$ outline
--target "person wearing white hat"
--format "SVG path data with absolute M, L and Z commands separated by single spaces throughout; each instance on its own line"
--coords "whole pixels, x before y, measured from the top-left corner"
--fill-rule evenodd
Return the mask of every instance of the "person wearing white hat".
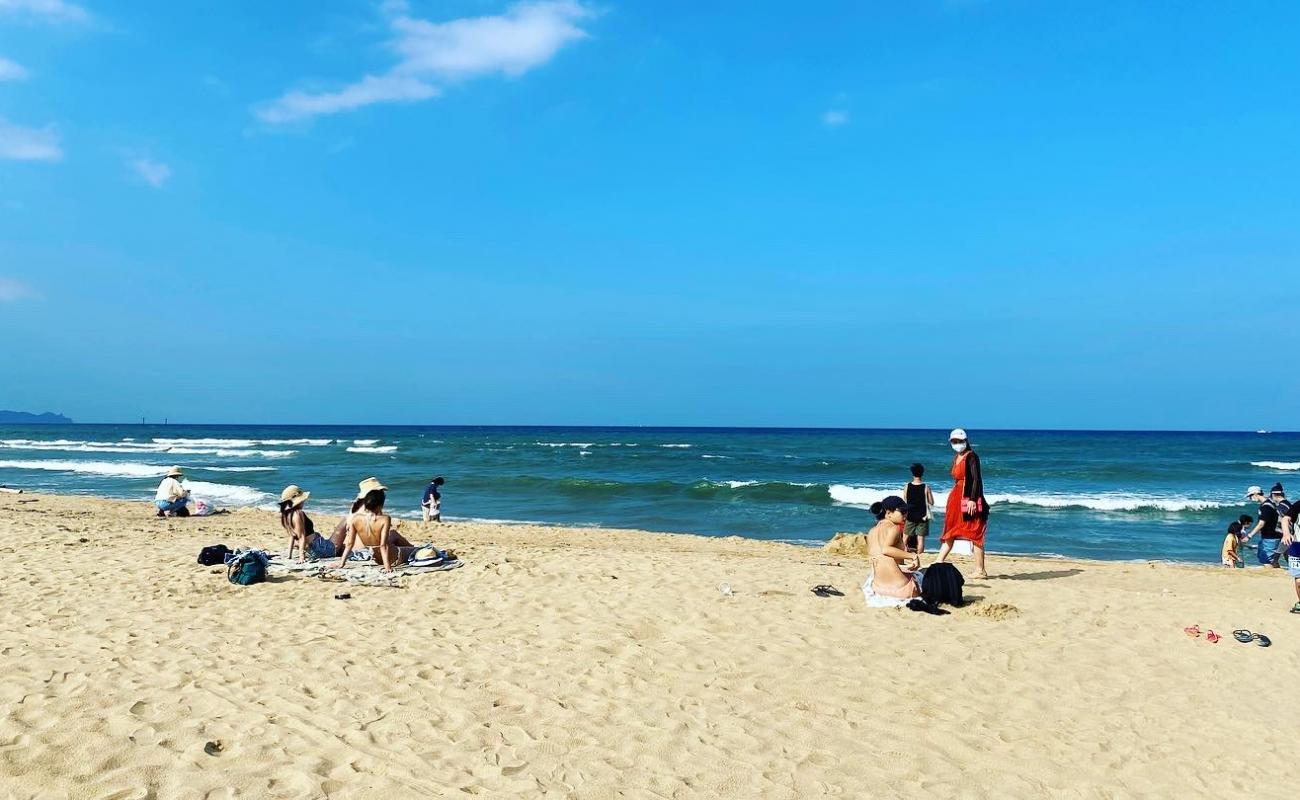
M 1243 544 L 1248 544 L 1253 537 L 1259 534 L 1260 538 L 1256 548 L 1258 564 L 1279 567 L 1279 548 L 1282 537 L 1279 521 L 1280 516 L 1277 504 L 1264 494 L 1262 487 L 1255 485 L 1248 488 L 1245 495 L 1246 499 L 1259 503 L 1256 524 L 1243 540 Z
M 350 554 L 359 548 L 370 548 L 373 554 L 371 559 L 381 565 L 386 572 L 391 572 L 394 566 L 404 563 L 416 548 L 397 531 L 391 517 L 384 513 L 387 488 L 376 478 L 367 478 L 359 483 L 358 506 L 354 502 L 354 512 L 350 516 L 339 567 L 346 568 Z
M 156 491 L 155 503 L 158 517 L 171 516 L 185 517 L 190 515 L 187 508 L 190 492 L 182 486 L 183 470 L 178 466 L 171 466 Z
M 972 578 L 987 578 L 984 543 L 988 519 L 988 505 L 985 497 L 979 456 L 970 447 L 968 434 L 963 428 L 951 430 L 949 441 L 955 455 L 951 470 L 955 484 L 948 497 L 938 562 L 944 562 L 951 551 L 955 540 L 965 540 L 970 542 L 976 571 Z

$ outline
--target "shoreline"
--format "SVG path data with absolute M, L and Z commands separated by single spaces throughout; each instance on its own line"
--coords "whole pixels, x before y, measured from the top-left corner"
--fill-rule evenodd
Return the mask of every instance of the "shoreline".
M 697 537 L 705 539 L 731 539 L 787 545 L 806 550 L 821 550 L 822 546 L 840 531 L 833 531 L 824 540 L 779 538 L 767 539 L 743 536 L 739 534 L 716 535 L 685 531 L 656 530 L 610 526 L 596 523 L 501 519 L 447 516 L 443 524 L 478 525 L 559 529 L 614 531 L 638 534 Z M 1103 564 L 1132 564 L 1155 563 L 1177 566 L 1200 567 L 1220 567 L 1215 543 L 1211 540 L 1207 552 L 1214 552 L 1217 557 L 1208 557 L 1203 561 L 1193 561 L 1159 558 L 1112 559 L 1083 557 L 1044 552 L 1021 553 L 1009 551 L 987 550 L 988 557 L 1010 559 L 1039 559 L 1049 561 L 1074 561 Z M 101 495 L 42 492 L 0 485 L 0 494 L 15 493 L 32 496 L 93 499 L 116 503 L 149 504 L 148 499 Z M 228 506 L 223 509 L 232 513 L 250 511 L 275 514 L 274 504 Z M 392 517 L 408 522 L 421 520 L 420 513 L 411 510 L 389 511 Z M 342 518 L 343 513 L 315 512 L 312 516 L 336 520 Z M 857 531 L 842 531 L 846 533 L 860 533 L 870 529 L 868 514 L 863 509 L 864 527 Z M 937 544 L 925 554 L 932 557 L 939 551 Z M 1247 563 L 1245 569 L 1250 570 L 1259 565 Z M 933 541 L 938 542 L 938 534 L 932 534 Z
M 220 542 L 284 550 L 274 514 L 250 509 L 208 517 L 157 519 L 148 503 L 38 493 L 0 496 L 0 549 L 12 567 L 0 609 L 0 650 L 10 667 L 0 688 L 0 785 L 15 797 L 283 797 L 506 796 L 703 798 L 1113 796 L 1116 785 L 1142 795 L 1286 797 L 1292 788 L 1284 770 L 1206 769 L 1226 751 L 1283 752 L 1300 734 L 1300 723 L 1275 704 L 1223 690 L 1242 675 L 1288 675 L 1300 670 L 1300 620 L 1289 614 L 1290 579 L 1252 570 L 1024 557 L 990 559 L 991 579 L 966 582 L 968 605 L 942 617 L 864 606 L 865 560 L 772 541 L 599 529 L 445 523 L 430 530 L 466 562 L 461 569 L 402 578 L 400 588 L 342 585 L 314 578 L 280 577 L 246 588 L 227 583 L 223 568 L 196 565 L 199 548 Z M 1274 646 L 1240 645 L 1228 635 L 1235 627 L 1265 632 Z M 1228 636 L 1217 645 L 1182 633 L 1192 623 Z M 820 599 L 809 591 L 818 584 L 834 584 L 845 596 Z

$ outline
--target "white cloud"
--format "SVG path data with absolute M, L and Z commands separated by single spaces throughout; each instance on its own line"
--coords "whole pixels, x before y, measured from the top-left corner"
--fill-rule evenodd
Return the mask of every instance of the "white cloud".
M 838 109 L 832 109 L 824 112 L 821 116 L 821 120 L 823 124 L 829 127 L 837 127 L 847 124 L 849 120 L 849 114 L 846 110 Z
M 28 128 L 12 124 L 0 116 L 0 159 L 40 161 L 59 161 L 63 156 L 57 133 L 50 125 L 44 128 Z
M 155 188 L 160 189 L 170 178 L 172 173 L 171 169 L 167 164 L 144 158 L 130 160 L 129 165 L 139 178 Z
M 83 7 L 61 0 L 0 0 L 0 13 L 21 14 L 39 18 L 46 21 L 55 22 L 70 22 L 79 23 L 89 21 L 90 15 Z
M 0 276 L 0 302 L 5 302 L 18 300 L 33 296 L 31 289 L 23 282 L 13 279 Z
M 589 35 L 577 25 L 595 12 L 575 0 L 530 0 L 512 5 L 501 15 L 457 19 L 438 23 L 411 17 L 405 0 L 385 0 L 380 9 L 387 15 L 391 36 L 387 46 L 399 60 L 385 75 L 369 75 L 337 91 L 313 93 L 294 90 L 255 110 L 258 117 L 267 123 L 282 123 L 351 110 L 380 102 L 415 102 L 439 95 L 439 84 L 494 74 L 518 76 L 549 61 L 566 45 Z
M 13 61 L 0 57 L 0 82 L 9 81 L 17 81 L 26 79 L 29 73 L 25 68 Z
M 267 123 L 282 123 L 353 110 L 370 104 L 382 102 L 414 102 L 431 98 L 440 93 L 439 89 L 417 78 L 389 75 L 379 77 L 367 75 L 360 81 L 335 92 L 309 93 L 298 91 L 289 92 L 257 111 L 258 117 Z

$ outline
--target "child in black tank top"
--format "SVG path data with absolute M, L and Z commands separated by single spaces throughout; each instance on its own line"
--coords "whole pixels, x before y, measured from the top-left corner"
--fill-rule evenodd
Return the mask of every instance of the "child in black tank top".
M 904 486 L 903 495 L 908 507 L 904 528 L 904 549 L 908 552 L 925 553 L 925 539 L 929 531 L 930 507 L 934 505 L 934 498 L 929 486 L 921 480 L 925 472 L 923 465 L 916 463 L 911 466 L 912 480 Z

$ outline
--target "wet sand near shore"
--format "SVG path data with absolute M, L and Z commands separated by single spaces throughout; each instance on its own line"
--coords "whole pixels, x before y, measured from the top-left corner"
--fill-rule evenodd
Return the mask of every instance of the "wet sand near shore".
M 866 560 L 771 542 L 595 529 L 451 523 L 429 528 L 437 544 L 459 550 L 464 569 L 404 578 L 401 588 L 364 587 L 289 576 L 246 588 L 228 584 L 222 568 L 196 565 L 198 549 L 217 542 L 284 550 L 276 516 L 251 509 L 208 518 L 156 520 L 149 504 L 64 496 L 0 494 L 0 664 L 0 798 L 461 797 L 655 798 L 1293 796 L 1287 757 L 1300 735 L 1286 684 L 1300 674 L 1300 616 L 1287 613 L 1295 597 L 1284 571 L 990 557 L 990 578 L 966 583 L 971 604 L 944 617 L 866 607 L 860 591 Z M 1264 632 L 1275 644 L 1266 649 L 1232 640 L 1234 627 Z M 1192 623 L 1226 636 L 1218 645 L 1182 633 Z M 846 595 L 821 599 L 808 590 L 831 583 Z

